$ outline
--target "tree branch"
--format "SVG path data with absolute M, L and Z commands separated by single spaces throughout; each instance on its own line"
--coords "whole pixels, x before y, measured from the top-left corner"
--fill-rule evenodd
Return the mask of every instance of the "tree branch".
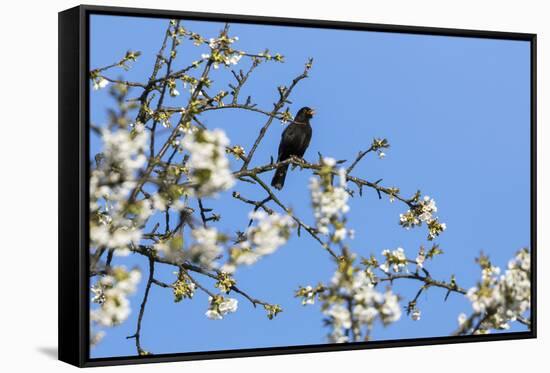
M 275 115 L 287 102 L 288 98 L 290 94 L 294 88 L 299 82 L 307 77 L 313 61 L 311 58 L 306 64 L 306 66 L 302 74 L 294 78 L 292 82 L 288 88 L 281 90 L 279 90 L 280 98 L 277 103 L 274 104 L 274 108 L 271 113 L 270 117 L 261 129 L 258 136 L 255 141 L 250 151 L 246 160 L 243 164 L 241 170 L 243 170 L 247 168 L 253 157 L 256 150 L 259 145 L 272 122 Z
M 154 278 L 154 271 L 155 267 L 153 258 L 150 256 L 148 256 L 149 268 L 149 275 L 146 286 L 138 317 L 136 331 L 132 336 L 128 336 L 127 339 L 134 338 L 138 355 L 142 355 L 147 352 L 142 349 L 141 344 L 141 327 L 146 305 L 148 298 L 151 286 L 153 282 Z

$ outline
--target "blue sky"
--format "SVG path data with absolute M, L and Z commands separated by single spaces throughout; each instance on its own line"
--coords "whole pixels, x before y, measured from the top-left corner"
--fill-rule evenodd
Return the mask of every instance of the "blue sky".
M 353 173 L 371 181 L 383 178 L 383 185 L 399 187 L 404 195 L 411 196 L 418 188 L 437 201 L 440 219 L 448 228 L 436 241 L 446 253 L 427 265 L 434 277 L 447 281 L 453 273 L 464 288 L 473 287 L 481 274 L 473 259 L 483 250 L 502 268 L 519 248 L 529 246 L 529 169 L 530 51 L 528 42 L 485 39 L 232 24 L 230 34 L 239 36 L 236 48 L 258 53 L 266 48 L 286 56 L 285 64 L 262 64 L 257 70 L 240 96 L 252 95 L 256 104 L 269 109 L 278 96 L 276 86 L 288 83 L 301 72 L 308 57 L 316 59 L 309 78 L 301 82 L 293 92 L 291 110 L 294 114 L 301 106 L 315 107 L 317 114 L 312 120 L 313 137 L 305 158 L 314 162 L 318 152 L 340 159 L 352 160 L 359 150 L 367 149 L 373 137 L 386 137 L 391 145 L 384 160 L 366 156 Z M 330 281 L 335 265 L 315 241 L 304 234 L 300 238 L 293 236 L 285 247 L 251 267 L 239 269 L 236 275 L 239 286 L 254 296 L 283 306 L 284 312 L 270 322 L 262 309 L 254 309 L 244 298 L 239 298 L 239 311 L 217 322 L 206 318 L 207 298 L 199 292 L 192 301 L 173 302 L 171 291 L 153 286 L 142 326 L 142 346 L 155 354 L 324 343 L 327 332 L 318 305 L 304 307 L 292 295 L 299 285 Z M 93 15 L 91 19 L 90 68 L 105 66 L 119 60 L 129 48 L 143 53 L 129 72 L 112 70 L 108 75 L 138 81 L 146 81 L 166 28 L 167 20 Z M 407 231 L 398 226 L 399 213 L 406 211 L 404 204 L 378 199 L 376 193 L 367 190 L 363 197 L 352 198 L 348 224 L 357 231 L 351 248 L 362 257 L 401 246 L 411 256 L 415 256 L 420 244 L 427 245 L 425 228 Z M 453 295 L 443 303 L 444 291 L 431 288 L 419 301 L 423 319 L 415 322 L 405 317 L 387 328 L 375 326 L 374 340 L 446 336 L 457 327 L 457 314 L 472 311 L 468 300 Z M 250 149 L 265 118 L 259 114 L 228 110 L 205 114 L 203 121 L 211 128 L 224 128 L 232 142 Z M 91 357 L 135 355 L 134 341 L 125 338 L 133 333 L 145 283 L 131 299 L 133 312 L 123 325 L 108 329 L 105 339 L 91 351 Z M 291 171 L 279 197 L 307 222 L 312 222 L 307 185 L 310 172 Z M 227 193 L 205 203 L 223 215 L 218 228 L 228 233 L 246 228 L 249 206 L 236 201 Z M 283 126 L 274 122 L 257 152 L 253 165 L 266 164 L 275 155 Z M 106 109 L 114 106 L 106 90 L 91 92 L 91 122 L 99 126 L 108 122 Z M 181 46 L 175 68 L 186 66 L 208 50 L 185 41 Z M 183 21 L 183 26 L 206 37 L 215 37 L 223 24 Z M 420 283 L 396 283 L 393 289 L 404 297 L 403 306 L 415 294 Z M 222 67 L 210 77 L 215 81 L 213 91 L 224 88 L 232 74 Z M 234 187 L 247 198 L 259 199 L 265 196 L 249 184 Z M 117 258 L 115 264 L 138 265 L 146 272 L 146 262 L 140 257 Z M 157 279 L 173 282 L 173 267 L 157 266 Z M 99 139 L 92 134 L 91 157 L 101 149 Z M 167 101 L 168 105 L 183 106 L 188 94 Z M 264 173 L 263 179 L 268 182 L 272 175 Z M 140 90 L 133 90 L 129 96 L 136 97 Z M 519 325 L 511 330 L 524 330 Z

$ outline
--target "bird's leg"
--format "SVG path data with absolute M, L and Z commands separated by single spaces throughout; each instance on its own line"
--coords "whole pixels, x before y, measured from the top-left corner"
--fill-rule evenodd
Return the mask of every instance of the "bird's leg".
M 302 169 L 301 163 L 302 164 L 307 164 L 307 161 L 303 158 L 298 156 L 292 155 L 291 158 L 293 162 L 291 169 L 294 170 L 298 165 Z
M 291 170 L 294 170 L 296 167 L 297 166 L 295 162 L 299 161 L 299 158 L 297 156 L 293 155 L 290 156 L 291 161 L 292 165 L 291 163 Z

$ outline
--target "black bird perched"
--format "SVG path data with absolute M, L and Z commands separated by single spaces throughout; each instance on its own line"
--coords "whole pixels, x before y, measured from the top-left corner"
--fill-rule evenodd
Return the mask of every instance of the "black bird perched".
M 313 116 L 314 110 L 308 107 L 303 107 L 298 112 L 292 123 L 286 127 L 282 134 L 278 150 L 278 158 L 277 162 L 281 162 L 286 160 L 293 156 L 300 158 L 302 158 L 310 142 L 312 135 L 312 128 L 309 121 Z M 284 185 L 289 163 L 278 167 L 273 177 L 271 184 L 273 187 L 280 190 Z

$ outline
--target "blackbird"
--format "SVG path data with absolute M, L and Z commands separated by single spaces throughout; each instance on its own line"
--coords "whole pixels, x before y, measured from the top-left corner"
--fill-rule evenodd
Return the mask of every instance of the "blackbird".
M 293 156 L 300 158 L 302 158 L 310 142 L 312 135 L 312 128 L 309 121 L 313 116 L 314 110 L 308 107 L 304 107 L 299 110 L 292 123 L 286 127 L 282 134 L 278 150 L 278 158 L 277 162 L 281 162 L 286 160 Z M 279 190 L 284 186 L 285 179 L 289 164 L 285 164 L 277 168 L 272 180 L 271 185 L 275 188 Z

